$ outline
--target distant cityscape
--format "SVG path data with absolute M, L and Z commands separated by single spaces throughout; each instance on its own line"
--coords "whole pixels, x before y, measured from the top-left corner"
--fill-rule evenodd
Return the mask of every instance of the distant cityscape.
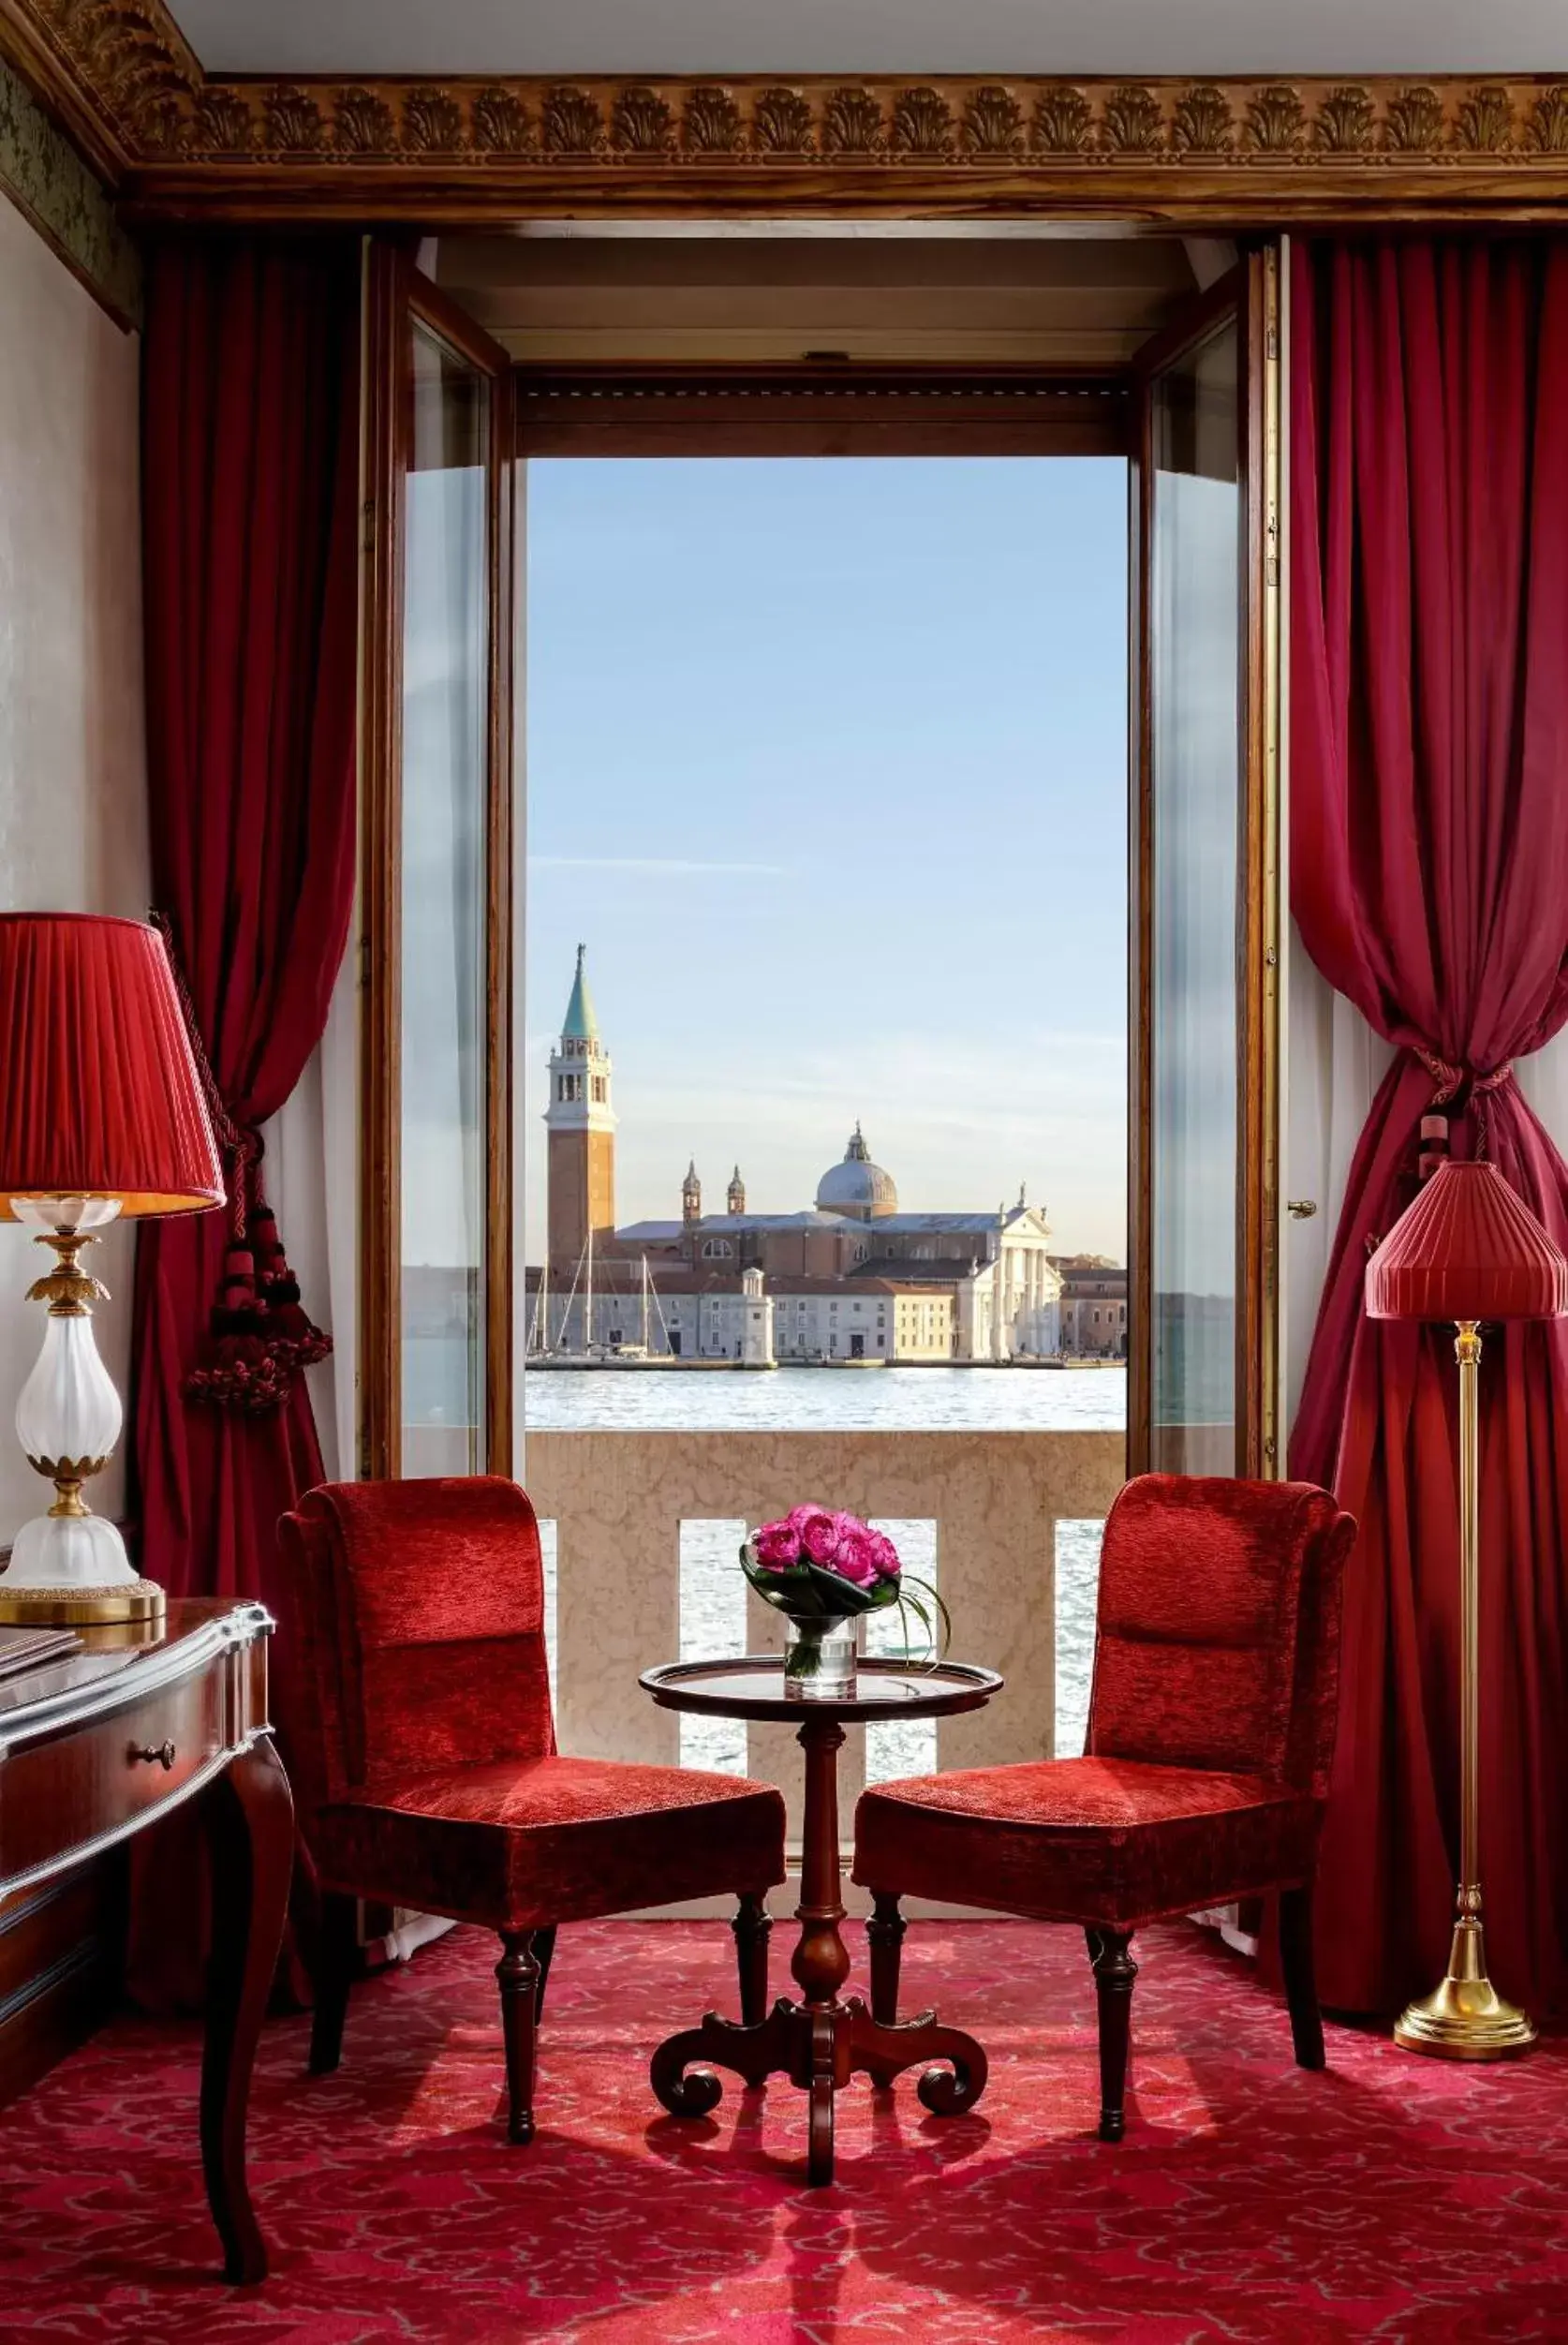
M 903 1212 L 893 1175 L 875 1162 L 858 1122 L 840 1157 L 822 1173 L 811 1206 L 783 1214 L 750 1211 L 738 1162 L 724 1187 L 723 1211 L 704 1211 L 703 1179 L 690 1162 L 670 1218 L 616 1224 L 614 1069 L 589 989 L 585 947 L 580 946 L 566 1015 L 549 1065 L 547 1132 L 547 1239 L 544 1259 L 524 1272 L 528 1353 L 534 1364 L 713 1362 L 762 1369 L 783 1364 L 1020 1364 L 1126 1358 L 1126 1269 L 1104 1255 L 1056 1254 L 1046 1212 L 1025 1195 L 986 1210 Z M 436 1271 L 405 1273 L 406 1331 L 435 1336 L 470 1308 L 467 1280 Z

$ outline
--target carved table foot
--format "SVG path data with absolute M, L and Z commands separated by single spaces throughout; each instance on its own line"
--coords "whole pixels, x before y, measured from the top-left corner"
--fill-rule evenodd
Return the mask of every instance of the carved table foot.
M 791 2022 L 795 2007 L 782 1998 L 761 2024 L 748 2026 L 708 2012 L 699 2026 L 672 2035 L 657 2049 L 650 2065 L 650 2081 L 656 2097 L 670 2115 L 679 2117 L 705 2116 L 716 2106 L 723 2094 L 720 2080 L 703 2066 L 688 2074 L 693 2063 L 712 2064 L 740 2075 L 748 2086 L 760 2084 L 771 2073 L 791 2070 Z
M 975 2105 L 984 2089 L 988 2074 L 987 2057 L 981 2044 L 967 2033 L 939 2025 L 931 2011 L 901 2023 L 878 2023 L 861 1998 L 853 1997 L 847 2007 L 850 2070 L 866 2073 L 878 2086 L 889 2086 L 897 2075 L 922 2062 L 946 2062 L 948 2067 L 928 2067 L 917 2085 L 920 2100 L 933 2115 L 964 2115 Z
M 807 2178 L 812 2187 L 830 2183 L 835 2172 L 835 2098 L 857 2070 L 883 2087 L 906 2070 L 924 2062 L 947 2064 L 928 2067 L 917 2085 L 923 2105 L 938 2115 L 964 2114 L 975 2105 L 987 2081 L 987 2060 L 982 2046 L 967 2033 L 939 2026 L 929 2011 L 900 2024 L 878 2024 L 861 1997 L 814 2007 L 781 1999 L 762 2024 L 748 2027 L 709 2013 L 699 2026 L 673 2036 L 655 2054 L 649 2073 L 660 2105 L 676 2117 L 705 2116 L 718 2104 L 723 2087 L 713 2068 L 728 2069 L 752 2085 L 777 2072 L 808 2096 Z

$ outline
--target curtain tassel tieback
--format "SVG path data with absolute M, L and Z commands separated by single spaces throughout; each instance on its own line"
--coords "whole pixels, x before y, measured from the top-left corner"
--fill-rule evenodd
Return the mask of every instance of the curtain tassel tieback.
M 1488 1138 L 1487 1096 L 1514 1078 L 1512 1059 L 1487 1072 L 1448 1062 L 1436 1053 L 1415 1046 L 1413 1053 L 1436 1085 L 1428 1113 L 1421 1118 L 1418 1178 L 1424 1183 L 1448 1156 L 1451 1121 L 1469 1108 L 1475 1130 L 1475 1154 L 1483 1159 L 1487 1154 Z
M 187 1399 L 248 1414 L 266 1414 L 287 1403 L 301 1371 L 332 1354 L 333 1340 L 309 1318 L 285 1254 L 274 1213 L 265 1202 L 259 1173 L 264 1146 L 259 1130 L 237 1122 L 223 1099 L 206 1054 L 192 1002 L 166 918 L 155 913 L 151 919 L 165 940 L 213 1127 L 227 1162 L 230 1233 L 221 1282 L 197 1364 L 184 1382 Z

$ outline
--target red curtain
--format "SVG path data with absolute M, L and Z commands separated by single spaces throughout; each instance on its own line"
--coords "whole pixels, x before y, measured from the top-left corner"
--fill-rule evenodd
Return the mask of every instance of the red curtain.
M 1312 960 L 1399 1052 L 1371 1107 L 1349 1177 L 1292 1446 L 1292 1473 L 1330 1483 L 1362 1526 L 1347 1581 L 1339 1746 L 1319 1881 L 1320 1985 L 1331 2007 L 1386 2010 L 1442 1976 L 1449 1937 L 1457 1830 L 1457 1509 L 1456 1384 L 1452 1332 L 1365 1319 L 1361 1287 L 1368 1253 L 1414 1193 L 1420 1119 L 1441 1102 L 1456 1156 L 1487 1150 L 1561 1245 L 1568 1246 L 1568 1170 L 1507 1071 L 1568 1019 L 1568 249 L 1561 241 L 1324 242 L 1294 246 L 1292 292 L 1291 860 L 1293 909 Z M 1568 1331 L 1558 1325 L 1487 1332 L 1483 1361 L 1482 1860 L 1491 1969 L 1501 1990 L 1540 2011 L 1568 1997 Z
M 259 1125 L 287 1101 L 322 1033 L 351 913 L 355 832 L 359 284 L 357 248 L 338 240 L 307 245 L 244 240 L 170 243 L 151 254 L 147 286 L 143 403 L 144 565 L 149 799 L 155 895 L 223 1109 L 250 1152 Z M 309 1398 L 297 1373 L 283 1405 L 254 1414 L 186 1397 L 223 1277 L 231 1217 L 221 1212 L 143 1224 L 139 1244 L 134 1317 L 134 1444 L 143 1566 L 173 1593 L 267 1594 L 279 1514 L 323 1475 Z

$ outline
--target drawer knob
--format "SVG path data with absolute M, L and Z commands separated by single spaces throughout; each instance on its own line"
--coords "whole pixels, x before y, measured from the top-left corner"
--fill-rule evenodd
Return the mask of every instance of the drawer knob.
M 129 1754 L 130 1761 L 160 1764 L 166 1772 L 171 1770 L 175 1759 L 176 1753 L 174 1742 L 167 1739 L 160 1744 L 131 1744 Z

